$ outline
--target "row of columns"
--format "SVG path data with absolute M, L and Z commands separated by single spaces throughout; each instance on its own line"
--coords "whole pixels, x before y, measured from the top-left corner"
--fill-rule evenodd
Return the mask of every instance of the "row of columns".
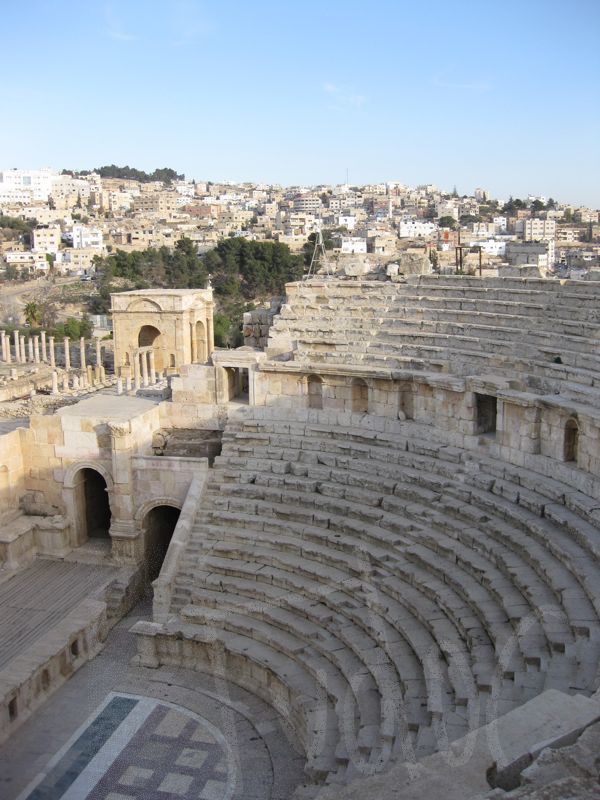
M 77 390 L 81 389 L 101 383 L 105 382 L 105 371 L 102 366 L 96 367 L 88 366 L 86 371 L 68 373 L 64 372 L 61 376 L 56 372 L 52 372 L 52 395 L 58 394 L 62 391 L 66 392 L 70 389 Z
M 4 330 L 0 330 L 0 345 L 2 362 L 21 364 L 31 363 L 35 364 L 47 363 L 52 367 L 56 367 L 55 337 L 51 336 L 47 337 L 46 332 L 42 331 L 39 336 L 25 338 L 18 330 L 14 330 L 11 343 L 11 336 Z M 71 369 L 71 362 L 70 337 L 63 337 L 63 344 L 65 369 Z M 86 357 L 86 340 L 82 337 L 79 341 L 80 367 L 83 371 L 87 368 Z M 96 337 L 95 367 L 102 366 L 101 342 L 100 337 Z
M 119 376 L 116 382 L 117 390 L 117 394 L 128 393 L 134 390 L 136 391 L 143 387 L 154 385 L 166 375 L 166 370 L 163 372 L 156 372 L 155 355 L 154 349 L 151 346 L 136 349 L 129 355 L 129 362 L 132 366 L 133 376 L 128 376 L 124 379 Z

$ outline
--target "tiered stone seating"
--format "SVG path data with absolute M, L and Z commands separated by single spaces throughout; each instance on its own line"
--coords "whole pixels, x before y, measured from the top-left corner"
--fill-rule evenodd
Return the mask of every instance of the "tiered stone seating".
M 393 366 L 396 360 L 400 367 L 410 357 L 446 364 L 445 370 L 458 374 L 475 374 L 479 371 L 495 372 L 515 378 L 520 375 L 546 378 L 549 383 L 542 391 L 559 391 L 578 400 L 587 400 L 584 387 L 600 385 L 600 358 L 590 347 L 590 339 L 600 339 L 600 287 L 596 284 L 574 282 L 565 287 L 558 281 L 542 281 L 523 279 L 480 279 L 461 276 L 422 276 L 399 289 L 396 302 L 387 313 L 378 333 L 367 349 L 365 361 Z
M 238 666 L 238 680 L 266 698 L 274 685 L 287 687 L 292 720 L 307 750 L 309 769 L 316 778 L 339 783 L 382 768 L 392 761 L 424 756 L 549 688 L 592 693 L 597 687 L 596 667 L 600 650 L 600 537 L 593 502 L 564 484 L 503 463 L 483 453 L 463 451 L 440 443 L 419 425 L 352 414 L 249 408 L 230 420 L 176 580 L 172 608 L 204 643 L 219 641 Z
M 298 284 L 270 331 L 270 346 L 275 350 L 286 343 L 294 362 L 314 365 L 317 370 L 320 364 L 450 372 L 456 375 L 494 374 L 521 381 L 524 391 L 533 388 L 539 395 L 560 393 L 577 403 L 590 404 L 590 391 L 600 386 L 600 356 L 589 343 L 600 338 L 600 287 L 597 283 L 525 279 L 482 279 L 465 276 L 419 276 L 404 284 L 365 281 L 361 283 L 335 281 Z
M 281 342 L 291 344 L 298 360 L 318 362 L 328 360 L 334 352 L 337 358 L 346 361 L 361 360 L 368 344 L 380 326 L 384 314 L 398 292 L 394 284 L 378 281 L 315 281 L 297 283 L 287 305 L 283 306 L 270 331 L 269 347 L 276 350 Z

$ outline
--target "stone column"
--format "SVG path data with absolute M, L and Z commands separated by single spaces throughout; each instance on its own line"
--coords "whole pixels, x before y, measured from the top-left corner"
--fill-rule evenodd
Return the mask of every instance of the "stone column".
M 86 370 L 86 359 L 85 344 L 85 340 L 82 336 L 79 343 L 80 347 L 80 366 L 81 370 Z
M 191 359 L 192 363 L 196 363 L 198 360 L 198 354 L 197 343 L 195 333 L 195 327 L 193 323 L 190 323 L 189 327 L 190 329 L 191 353 Z
M 77 374 L 73 374 L 72 381 L 72 388 L 77 391 L 80 387 L 80 383 L 79 378 Z
M 125 388 L 127 393 L 130 393 L 132 390 L 132 383 L 131 376 L 127 375 L 125 381 Z
M 27 350 L 29 364 L 34 362 L 34 358 L 33 341 L 31 337 L 27 337 Z
M 56 367 L 55 354 L 55 344 L 54 337 L 50 335 L 49 340 L 49 352 L 50 364 L 52 367 Z
M 118 377 L 116 383 L 116 387 L 117 395 L 122 395 L 123 393 L 123 379 L 120 377 Z
M 57 396 L 58 392 L 58 375 L 56 371 L 52 372 L 52 394 Z
M 43 362 L 46 363 L 48 362 L 47 343 L 46 335 L 46 331 L 42 330 L 40 335 L 41 337 L 41 357 Z
M 10 336 L 5 334 L 6 356 L 6 361 L 9 365 L 12 361 L 11 350 L 11 341 Z
M 40 363 L 40 353 L 39 340 L 39 336 L 35 336 L 33 340 L 34 352 L 34 359 L 35 363 Z
M 27 363 L 25 336 L 21 334 L 20 339 L 20 343 L 21 361 L 23 364 Z
M 149 385 L 148 367 L 147 360 L 147 351 L 143 351 L 140 353 L 141 359 L 142 383 L 145 388 Z
M 69 337 L 64 337 L 64 346 L 65 368 L 67 370 L 69 370 L 71 366 L 70 359 L 70 341 Z
M 214 331 L 213 318 L 214 306 L 212 302 L 207 305 L 206 324 L 206 343 L 207 359 L 209 358 L 214 350 Z
M 101 366 L 101 342 L 100 337 L 96 337 L 96 366 Z
M 67 374 L 65 373 L 63 376 L 62 381 L 63 391 L 68 391 L 69 387 L 69 379 Z
M 0 332 L 0 338 L 2 354 L 2 359 L 5 363 L 7 361 L 6 350 L 6 333 L 3 329 Z
M 19 331 L 15 330 L 13 333 L 14 342 L 15 350 L 15 359 L 17 363 L 21 363 L 20 344 L 20 338 Z
M 118 563 L 127 564 L 137 564 L 142 558 L 142 545 L 141 538 L 135 528 L 134 513 L 134 488 L 132 462 L 135 440 L 131 430 L 131 422 L 108 422 L 111 441 L 112 471 L 114 486 L 110 493 L 111 519 L 110 532 L 113 556 Z
M 136 391 L 141 388 L 140 367 L 140 355 L 139 351 L 135 351 L 133 360 L 134 372 L 134 386 Z
M 154 350 L 150 350 L 148 354 L 149 362 L 149 370 L 150 382 L 153 386 L 156 382 L 155 357 Z

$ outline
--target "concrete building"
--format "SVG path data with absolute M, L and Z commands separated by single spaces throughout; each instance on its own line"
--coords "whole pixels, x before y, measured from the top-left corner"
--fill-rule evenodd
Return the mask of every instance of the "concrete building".
M 40 226 L 33 230 L 32 241 L 32 249 L 43 253 L 47 253 L 55 255 L 59 251 L 61 243 L 61 229 L 59 225 L 51 225 L 47 226 Z
M 0 203 L 46 201 L 51 193 L 53 183 L 59 176 L 57 172 L 50 169 L 30 170 L 13 169 L 0 172 Z
M 294 211 L 304 213 L 318 213 L 322 210 L 323 206 L 321 198 L 315 194 L 309 193 L 300 195 L 294 198 L 293 203 Z
M 342 254 L 358 254 L 367 253 L 367 239 L 360 237 L 342 237 L 341 239 L 340 248 Z
M 523 220 L 523 237 L 524 241 L 550 241 L 556 238 L 556 221 L 553 219 L 532 218 Z
M 414 219 L 405 219 L 400 221 L 398 228 L 398 232 L 399 238 L 427 238 L 437 233 L 438 227 L 436 223 Z
M 74 224 L 70 232 L 73 249 L 86 249 L 100 251 L 103 249 L 103 234 L 101 230 L 80 224 Z

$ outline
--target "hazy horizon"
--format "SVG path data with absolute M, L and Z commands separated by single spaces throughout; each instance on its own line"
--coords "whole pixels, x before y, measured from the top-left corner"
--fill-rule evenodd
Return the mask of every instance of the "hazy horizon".
M 165 165 L 198 180 L 223 180 L 305 185 L 344 183 L 347 169 L 351 185 L 395 180 L 411 186 L 428 183 L 466 195 L 483 186 L 495 197 L 546 195 L 565 203 L 600 207 L 599 114 L 598 101 L 600 5 L 592 0 L 577 0 L 568 7 L 553 0 L 492 4 L 434 2 L 422 7 L 386 0 L 367 6 L 354 0 L 284 5 L 265 0 L 249 5 L 237 0 L 198 2 L 191 0 L 76 3 L 64 0 L 50 4 L 33 0 L 26 15 L 11 5 L 3 8 L 6 35 L 0 58 L 4 78 L 0 95 L 11 112 L 0 132 L 0 167 L 88 169 L 112 163 L 148 170 Z

